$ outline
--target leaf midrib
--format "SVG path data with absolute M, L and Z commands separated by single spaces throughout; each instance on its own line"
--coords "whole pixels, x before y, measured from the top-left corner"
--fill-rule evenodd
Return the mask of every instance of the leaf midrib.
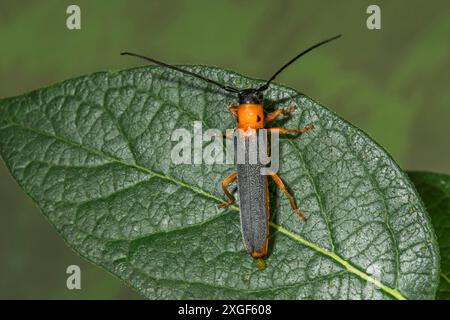
M 134 169 L 173 183 L 190 190 L 203 196 L 206 198 L 211 199 L 219 203 L 223 201 L 222 199 L 211 194 L 200 188 L 190 185 L 189 185 L 182 181 L 160 173 L 134 163 L 130 163 L 113 157 L 97 150 L 91 149 L 72 141 L 39 130 L 34 128 L 28 127 L 18 123 L 10 122 L 8 126 L 0 128 L 0 130 L 5 130 L 13 126 L 28 130 L 42 136 L 60 141 L 67 144 L 103 158 L 108 161 L 120 164 L 126 167 Z M 352 265 L 349 261 L 338 255 L 309 241 L 301 236 L 279 225 L 272 222 L 268 222 L 272 227 L 292 240 L 304 245 L 315 251 L 320 253 L 328 258 L 332 259 L 343 267 L 350 273 L 355 275 L 362 279 L 371 283 L 393 297 L 399 300 L 406 300 L 406 297 L 399 291 L 384 284 L 383 283 Z M 239 212 L 239 207 L 235 205 L 229 207 L 235 211 Z

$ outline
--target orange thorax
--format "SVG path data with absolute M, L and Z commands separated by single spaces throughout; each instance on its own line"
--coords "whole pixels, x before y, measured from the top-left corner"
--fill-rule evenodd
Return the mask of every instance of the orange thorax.
M 264 128 L 264 119 L 263 106 L 260 104 L 239 104 L 237 111 L 237 128 L 245 130 L 250 129 L 259 129 Z

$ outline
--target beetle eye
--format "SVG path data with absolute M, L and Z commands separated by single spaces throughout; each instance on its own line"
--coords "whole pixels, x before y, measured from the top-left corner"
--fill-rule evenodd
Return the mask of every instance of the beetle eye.
M 261 120 L 261 118 L 258 114 L 257 116 L 257 122 L 260 122 Z

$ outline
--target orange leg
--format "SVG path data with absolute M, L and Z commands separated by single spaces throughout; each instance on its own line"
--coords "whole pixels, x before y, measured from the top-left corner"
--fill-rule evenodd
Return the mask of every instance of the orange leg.
M 227 131 L 220 133 L 219 133 L 208 131 L 208 135 L 212 137 L 218 137 L 223 136 L 221 137 L 227 138 L 232 137 L 234 133 L 234 131 L 228 131 L 227 129 Z
M 271 176 L 276 184 L 283 192 L 288 199 L 293 211 L 299 216 L 301 220 L 305 220 L 305 216 L 304 215 L 297 207 L 295 200 L 292 196 L 287 190 L 284 184 L 280 178 L 277 174 L 273 173 Z
M 269 122 L 272 121 L 276 120 L 276 118 L 282 114 L 287 114 L 292 113 L 296 110 L 296 106 L 292 106 L 286 109 L 278 109 L 270 113 L 265 117 L 265 121 Z
M 224 132 L 223 135 L 224 137 L 228 138 L 233 136 L 234 135 L 234 131 L 228 131 L 228 130 Z
M 237 107 L 232 104 L 234 103 L 231 103 L 229 107 L 229 112 L 233 114 L 233 116 L 237 117 Z M 227 132 L 223 132 L 223 137 L 227 138 L 233 135 L 233 133 L 229 132 L 225 131 Z M 212 135 L 210 136 L 219 136 L 216 134 Z
M 278 128 L 276 127 L 272 128 L 268 128 L 268 130 L 269 132 L 273 131 L 277 131 L 281 134 L 296 133 L 302 133 L 310 131 L 314 129 L 314 126 L 312 125 L 308 125 L 308 126 L 302 129 L 292 129 L 294 130 L 288 129 Z
M 237 114 L 237 107 L 235 106 L 231 103 L 229 109 L 229 110 L 235 117 Z
M 235 181 L 237 177 L 237 173 L 235 172 L 233 172 L 227 177 L 223 180 L 222 184 L 222 188 L 226 196 L 227 196 L 229 200 L 222 203 L 217 206 L 220 208 L 226 208 L 231 205 L 235 202 L 235 199 L 233 195 L 229 192 L 227 188 L 231 183 Z

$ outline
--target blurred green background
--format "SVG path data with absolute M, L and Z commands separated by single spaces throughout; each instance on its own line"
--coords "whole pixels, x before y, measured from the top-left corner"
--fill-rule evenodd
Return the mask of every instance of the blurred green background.
M 305 93 L 364 130 L 390 153 L 404 169 L 450 173 L 450 40 L 450 4 L 449 0 L 435 1 L 333 1 L 111 1 L 23 1 L 1 0 L 0 5 L 0 97 L 13 96 L 73 77 L 98 71 L 123 69 L 138 65 L 141 61 L 119 56 L 121 50 L 135 51 L 178 64 L 202 64 L 219 66 L 256 78 L 267 78 L 284 62 L 306 47 L 335 34 L 342 33 L 343 38 L 314 52 L 287 70 L 277 81 Z M 2 162 L 0 162 L 0 298 L 32 298 L 55 299 L 84 298 L 108 299 L 141 298 L 137 294 L 112 276 L 80 258 L 67 247 L 30 200 L 17 186 Z M 72 264 L 80 265 L 82 272 L 82 289 L 77 291 L 66 290 L 66 267 Z M 371 3 L 381 6 L 382 30 L 368 30 L 366 26 L 366 9 Z M 66 7 L 75 3 L 81 7 L 81 30 L 66 29 Z

